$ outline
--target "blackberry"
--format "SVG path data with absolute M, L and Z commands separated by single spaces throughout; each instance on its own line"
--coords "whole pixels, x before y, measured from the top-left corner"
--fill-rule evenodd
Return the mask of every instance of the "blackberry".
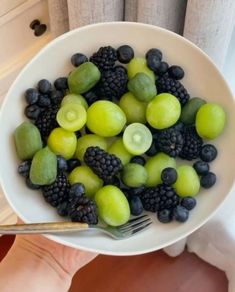
M 113 70 L 109 70 L 102 73 L 100 81 L 98 85 L 98 94 L 103 98 L 107 99 L 112 100 L 113 98 L 118 99 L 127 91 L 127 82 L 128 80 L 127 73 L 122 70 L 114 69 Z
M 76 198 L 69 203 L 67 208 L 69 217 L 70 217 L 73 222 L 83 222 L 89 224 L 97 224 L 98 222 L 97 208 L 95 202 L 92 200 L 84 196 L 83 196 Z
M 184 141 L 183 147 L 179 155 L 182 159 L 190 160 L 197 159 L 199 156 L 202 146 L 203 142 L 202 138 L 198 135 L 194 126 L 189 126 L 191 127 L 185 127 L 182 133 L 183 133 L 183 137 Z
M 52 106 L 54 107 L 50 107 L 45 111 L 41 112 L 41 113 L 38 118 L 35 122 L 35 124 L 38 128 L 41 134 L 42 138 L 43 139 L 47 138 L 52 130 L 57 127 L 58 127 L 58 124 L 56 120 L 56 115 L 58 111 L 59 107 L 60 106 Z
M 140 196 L 144 209 L 147 211 L 155 212 L 160 211 L 166 209 L 170 210 L 177 206 L 179 203 L 179 197 L 176 193 L 172 187 L 162 184 L 155 187 L 149 188 L 146 189 Z
M 172 157 L 177 157 L 180 153 L 182 149 L 184 142 L 183 137 L 180 131 L 176 130 L 173 128 L 169 128 L 161 131 L 160 130 L 157 136 L 156 142 L 156 146 L 158 149 L 158 150 L 167 154 Z
M 110 154 L 98 147 L 96 147 L 90 146 L 92 147 L 88 147 L 85 153 L 84 158 L 85 163 L 93 170 L 95 174 L 105 181 L 110 180 L 116 175 L 122 168 L 121 160 L 113 154 Z
M 171 78 L 166 75 L 160 76 L 157 80 L 156 84 L 158 93 L 169 93 L 173 95 L 178 98 L 178 99 L 181 104 L 181 106 L 184 106 L 190 97 L 187 91 L 181 82 L 172 78 Z
M 56 207 L 61 203 L 66 200 L 67 200 L 69 191 L 69 184 L 67 178 L 65 174 L 61 172 L 62 173 L 59 173 L 56 179 L 52 184 L 48 185 L 42 187 L 42 191 L 45 201 L 47 202 L 54 207 Z
M 158 148 L 157 148 L 155 140 L 153 140 L 151 145 L 150 148 L 144 153 L 148 156 L 151 157 L 157 154 L 158 150 Z
M 102 47 L 90 57 L 90 61 L 93 63 L 102 71 L 111 69 L 114 65 L 117 59 L 117 53 L 115 49 L 110 46 L 105 46 L 107 47 Z

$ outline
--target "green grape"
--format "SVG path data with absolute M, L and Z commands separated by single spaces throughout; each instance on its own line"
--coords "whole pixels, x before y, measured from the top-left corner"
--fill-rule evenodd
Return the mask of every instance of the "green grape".
M 61 106 L 63 106 L 68 103 L 77 104 L 82 105 L 85 109 L 86 110 L 88 109 L 88 105 L 86 100 L 85 99 L 82 95 L 70 94 L 69 94 L 65 96 L 64 97 L 61 103 Z
M 162 183 L 161 176 L 161 174 L 162 170 L 168 167 L 176 168 L 176 164 L 175 159 L 171 157 L 164 153 L 159 153 L 154 156 L 148 159 L 144 167 L 147 171 L 148 175 L 148 178 L 146 184 L 147 187 L 152 187 Z
M 94 133 L 103 137 L 112 137 L 118 135 L 122 130 L 126 123 L 126 118 L 125 114 L 119 106 L 112 102 L 103 100 L 102 100 L 94 102 L 88 109 L 87 114 L 87 127 Z
M 130 160 L 132 157 L 132 155 L 128 152 L 123 143 L 123 141 L 121 137 L 116 139 L 115 139 L 112 143 L 108 149 L 108 152 L 117 156 L 121 161 L 123 165 L 128 164 Z
M 146 74 L 142 72 L 138 73 L 133 77 L 133 78 L 129 80 L 128 85 L 128 90 L 133 93 L 135 97 L 139 100 L 143 102 L 148 102 L 154 98 L 156 96 L 157 92 L 155 82 L 153 82 L 151 78 Z
M 76 183 L 82 183 L 85 187 L 86 196 L 90 198 L 92 198 L 97 191 L 103 186 L 103 181 L 87 166 L 78 166 L 70 173 L 68 177 L 70 185 L 71 184 L 72 185 Z
M 144 125 L 140 123 L 133 123 L 126 127 L 126 128 L 123 135 L 123 142 L 126 149 L 132 154 L 136 155 L 140 155 L 146 152 L 150 147 L 152 143 L 152 135 L 149 129 Z
M 180 121 L 187 125 L 193 124 L 195 123 L 196 115 L 199 109 L 202 105 L 206 103 L 204 100 L 198 97 L 196 97 L 189 99 L 189 100 L 184 106 L 182 109 L 180 119 Z
M 146 113 L 146 117 L 148 122 L 153 128 L 160 129 L 164 129 L 169 127 L 175 124 L 178 120 L 180 116 L 181 112 L 181 106 L 179 100 L 174 96 L 168 93 L 163 93 L 158 95 L 148 104 Z
M 198 194 L 200 187 L 200 181 L 198 176 L 196 172 L 192 166 L 187 165 L 183 165 L 177 168 L 177 173 L 178 175 L 177 180 L 174 185 L 174 187 L 178 195 L 182 197 L 189 196 L 194 196 Z
M 124 224 L 129 220 L 130 216 L 130 211 L 129 204 L 124 194 L 120 189 L 116 187 L 111 185 L 107 185 L 102 188 L 96 192 L 95 197 L 95 201 L 98 207 L 98 214 L 100 218 L 104 220 L 105 223 L 112 226 L 119 226 Z
M 119 104 L 120 107 L 124 112 L 126 116 L 128 124 L 136 122 L 145 124 L 146 122 L 146 112 L 147 104 L 146 102 L 142 102 L 135 98 L 135 96 L 130 92 L 126 92 L 121 98 Z
M 47 143 L 49 147 L 55 154 L 63 156 L 66 160 L 72 158 L 75 152 L 77 144 L 77 139 L 75 133 L 66 130 L 62 128 L 55 128 L 49 135 Z
M 145 184 L 148 178 L 148 174 L 144 166 L 141 165 L 136 163 L 128 163 L 128 164 L 124 166 L 122 174 L 122 180 L 124 184 L 130 187 L 139 187 Z
M 129 79 L 133 78 L 136 74 L 142 72 L 146 74 L 151 78 L 154 83 L 155 81 L 155 76 L 153 71 L 148 68 L 147 63 L 145 58 L 138 57 L 134 57 L 127 65 L 128 77 Z
M 61 107 L 57 113 L 56 119 L 59 125 L 66 130 L 75 132 L 79 130 L 84 126 L 86 122 L 87 116 L 85 108 L 81 105 L 77 104 L 68 103 Z
M 88 134 L 81 137 L 77 140 L 77 148 L 75 156 L 80 160 L 83 161 L 83 158 L 87 148 L 91 146 L 97 146 L 106 151 L 108 146 L 107 144 L 107 140 L 103 137 L 93 134 Z
M 212 103 L 207 103 L 201 107 L 197 113 L 196 118 L 196 129 L 199 135 L 203 138 L 210 139 L 214 139 L 219 136 L 222 132 L 224 128 L 226 120 L 226 116 L 224 111 L 222 107 L 220 105 Z

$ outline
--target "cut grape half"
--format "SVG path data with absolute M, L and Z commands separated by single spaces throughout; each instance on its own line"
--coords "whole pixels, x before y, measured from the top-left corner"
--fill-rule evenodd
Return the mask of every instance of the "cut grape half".
M 73 103 L 69 103 L 64 105 L 59 109 L 59 110 L 57 114 L 56 119 L 60 126 L 66 130 L 71 131 L 77 131 L 81 129 L 85 124 L 87 119 L 87 116 L 86 111 L 83 106 L 78 104 Z
M 144 125 L 140 123 L 133 123 L 126 127 L 126 128 L 123 135 L 123 141 L 124 145 L 128 151 L 132 154 L 136 155 L 140 155 L 146 152 L 150 147 L 152 143 L 152 135 L 149 129 Z

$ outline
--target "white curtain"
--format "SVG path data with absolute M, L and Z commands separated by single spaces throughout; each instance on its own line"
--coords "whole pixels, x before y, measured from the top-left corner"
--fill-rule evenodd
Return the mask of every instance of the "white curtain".
M 49 0 L 49 10 L 52 34 L 55 37 L 71 29 L 92 23 L 108 21 L 133 21 L 154 24 L 171 30 L 184 36 L 193 42 L 206 52 L 215 62 L 220 69 L 223 66 L 231 38 L 234 25 L 235 11 L 235 0 L 139 0 Z

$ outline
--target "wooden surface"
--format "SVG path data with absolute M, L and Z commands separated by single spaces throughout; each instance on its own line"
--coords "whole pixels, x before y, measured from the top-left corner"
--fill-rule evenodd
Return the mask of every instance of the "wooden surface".
M 224 273 L 201 260 L 194 255 L 187 252 L 176 258 L 169 257 L 161 251 L 143 255 L 127 257 L 99 256 L 92 262 L 86 266 L 75 275 L 69 292 L 159 292 L 228 292 L 228 284 Z M 5 256 L 6 252 L 15 238 L 11 236 L 4 236 L 0 238 L 0 260 Z

